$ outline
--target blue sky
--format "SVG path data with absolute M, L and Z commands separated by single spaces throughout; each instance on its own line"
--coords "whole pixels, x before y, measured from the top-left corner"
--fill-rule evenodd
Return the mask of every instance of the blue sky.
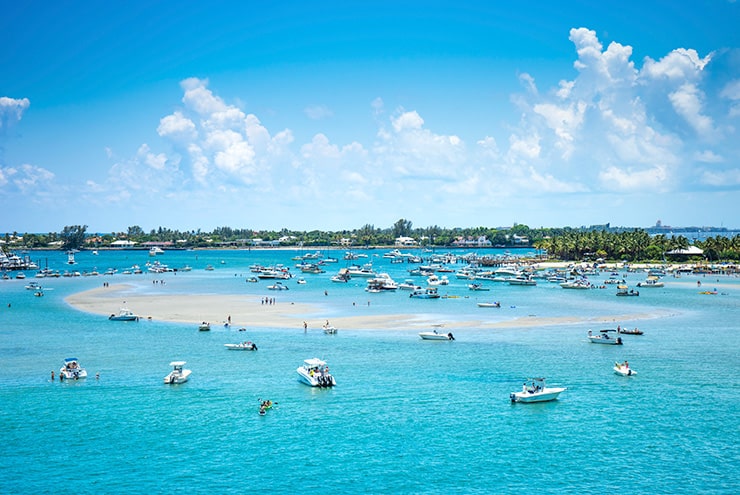
M 333 230 L 390 226 L 402 217 L 416 226 L 576 226 L 607 223 L 643 227 L 655 224 L 740 227 L 736 214 L 740 194 L 740 3 L 731 0 L 585 2 L 535 1 L 525 2 L 246 2 L 4 2 L 0 27 L 0 231 L 58 232 L 66 225 L 86 224 L 91 232 L 124 231 L 130 226 L 209 230 L 221 226 L 258 229 Z

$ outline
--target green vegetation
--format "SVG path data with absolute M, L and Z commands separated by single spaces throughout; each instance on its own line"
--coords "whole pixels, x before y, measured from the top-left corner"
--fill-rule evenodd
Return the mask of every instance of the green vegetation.
M 673 256 L 667 253 L 688 248 L 692 243 L 682 235 L 651 235 L 647 230 L 601 227 L 597 228 L 532 228 L 519 224 L 509 228 L 474 227 L 470 228 L 445 228 L 437 226 L 414 228 L 411 220 L 401 219 L 388 228 L 377 228 L 369 223 L 355 230 L 329 231 L 295 231 L 284 229 L 277 231 L 257 231 L 246 228 L 219 227 L 210 232 L 174 230 L 160 227 L 147 233 L 139 226 L 129 226 L 126 231 L 101 234 L 88 234 L 86 225 L 65 226 L 60 233 L 30 234 L 6 233 L 3 238 L 8 249 L 23 248 L 31 249 L 50 248 L 68 250 L 72 249 L 116 247 L 122 241 L 133 243 L 135 247 L 144 248 L 149 243 L 164 245 L 174 248 L 246 247 L 257 245 L 276 246 L 328 247 L 360 248 L 375 246 L 395 246 L 398 238 L 408 238 L 409 244 L 403 247 L 468 248 L 472 250 L 488 247 L 507 248 L 534 248 L 541 254 L 554 259 L 578 261 L 603 259 L 610 261 L 686 261 L 686 256 Z M 690 261 L 740 261 L 740 234 L 733 237 L 715 236 L 692 244 L 705 251 L 703 255 L 695 256 Z

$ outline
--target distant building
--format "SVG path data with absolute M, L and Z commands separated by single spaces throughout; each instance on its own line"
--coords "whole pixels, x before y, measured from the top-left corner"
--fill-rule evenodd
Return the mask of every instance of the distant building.
M 130 248 L 135 246 L 136 244 L 137 243 L 129 240 L 116 240 L 118 241 L 113 241 L 110 245 L 111 247 L 122 248 Z
M 400 236 L 399 237 L 395 239 L 395 245 L 398 246 L 417 246 L 418 242 L 414 239 L 410 237 Z

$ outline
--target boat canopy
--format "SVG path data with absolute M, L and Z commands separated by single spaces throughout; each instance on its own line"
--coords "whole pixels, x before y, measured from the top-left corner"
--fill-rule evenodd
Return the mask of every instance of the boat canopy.
M 176 367 L 177 366 L 183 366 L 187 363 L 184 361 L 174 361 L 170 363 L 170 366 Z
M 309 367 L 321 367 L 326 365 L 326 362 L 323 361 L 317 358 L 312 358 L 304 360 L 304 363 Z
M 67 358 L 64 360 L 66 364 L 67 363 L 77 362 L 79 360 L 76 358 Z

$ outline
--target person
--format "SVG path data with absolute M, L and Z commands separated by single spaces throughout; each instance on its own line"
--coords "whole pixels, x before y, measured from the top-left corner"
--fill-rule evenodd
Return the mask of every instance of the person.
M 51 372 L 51 381 L 54 381 L 55 379 L 55 374 L 53 370 Z
M 305 321 L 303 321 L 304 333 L 307 331 L 307 322 Z
M 625 360 L 624 365 L 625 368 L 629 368 L 629 364 L 627 360 Z

